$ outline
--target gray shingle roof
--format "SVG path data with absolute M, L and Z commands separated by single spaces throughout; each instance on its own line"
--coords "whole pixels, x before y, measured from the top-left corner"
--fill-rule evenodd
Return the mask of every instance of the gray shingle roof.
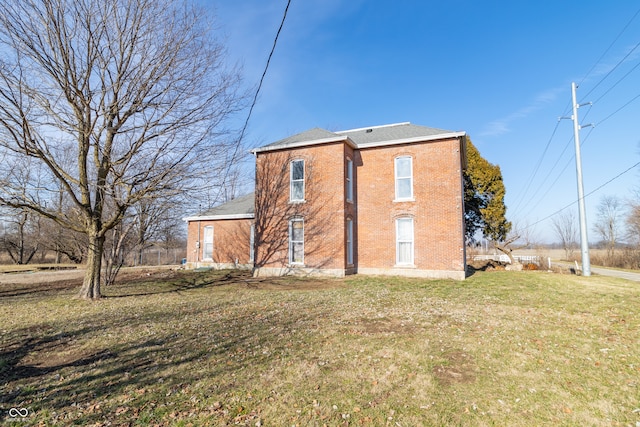
M 394 142 L 408 140 L 435 139 L 439 136 L 445 137 L 462 136 L 465 132 L 456 132 L 435 128 L 426 127 L 406 122 L 402 123 L 333 132 L 319 128 L 314 128 L 253 150 L 254 153 L 310 145 L 327 142 L 345 141 L 356 148 L 365 148 L 372 145 L 385 145 L 385 142 Z
M 300 142 L 312 141 L 317 140 L 329 138 L 333 138 L 337 136 L 336 134 L 327 130 L 315 127 L 317 128 L 314 128 L 294 135 L 275 142 L 265 146 L 274 146 L 287 145 Z
M 251 193 L 234 199 L 221 205 L 215 207 L 202 212 L 192 217 L 186 218 L 184 219 L 188 221 L 202 219 L 228 219 L 240 217 L 248 218 L 254 216 L 254 193 Z
M 416 125 L 407 122 L 393 125 L 357 129 L 338 132 L 336 134 L 346 135 L 358 145 L 378 142 L 398 140 L 448 134 L 454 133 L 452 131 Z

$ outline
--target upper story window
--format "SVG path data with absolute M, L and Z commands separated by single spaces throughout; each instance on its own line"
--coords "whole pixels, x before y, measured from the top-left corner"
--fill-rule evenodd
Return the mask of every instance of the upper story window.
M 295 160 L 290 163 L 290 201 L 304 201 L 305 195 L 304 164 L 304 160 Z
M 346 200 L 350 202 L 353 201 L 353 162 L 351 159 L 347 159 L 346 182 Z
M 395 158 L 395 200 L 413 200 L 412 156 L 402 156 Z

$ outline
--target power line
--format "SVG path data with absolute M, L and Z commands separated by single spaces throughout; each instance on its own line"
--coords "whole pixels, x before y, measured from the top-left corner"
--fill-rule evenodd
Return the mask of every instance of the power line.
M 640 162 L 637 162 L 617 175 L 607 181 L 588 193 L 584 195 L 584 199 L 585 198 L 590 196 L 604 187 L 622 176 L 635 168 L 640 165 Z M 580 200 L 576 200 L 547 216 L 523 228 L 525 229 L 532 227 L 558 214 L 568 208 L 576 204 Z
M 630 25 L 640 13 L 640 9 L 638 9 L 634 15 L 630 19 L 613 41 L 599 58 L 596 62 L 583 78 L 578 86 L 580 86 L 597 66 L 599 65 L 602 60 L 607 54 L 627 29 Z M 589 96 L 590 92 L 585 95 L 585 96 Z
M 514 213 L 518 212 L 518 209 L 524 200 L 527 193 L 539 169 L 553 139 L 558 129 L 560 121 L 558 120 L 548 141 L 542 154 L 535 167 L 531 176 L 528 180 L 527 185 L 522 193 L 522 197 L 519 200 L 514 209 Z
M 639 64 L 637 64 L 615 83 L 607 90 L 597 99 L 592 102 L 596 103 L 600 101 L 603 98 L 621 82 L 625 79 L 636 69 L 640 66 L 640 62 L 637 63 Z
M 596 84 L 590 91 L 585 94 L 583 99 L 590 95 L 593 91 L 617 69 L 640 45 L 640 41 L 615 65 L 611 70 L 609 70 L 601 80 L 596 83 Z
M 276 34 L 262 74 L 257 88 L 250 106 L 249 111 L 239 136 L 232 156 L 224 176 L 221 186 L 221 192 L 225 185 L 230 172 L 231 166 L 234 165 L 237 159 L 238 152 L 243 140 L 251 117 L 268 70 L 272 58 L 276 48 L 279 37 L 284 25 L 291 2 L 291 0 L 288 0 L 284 11 L 283 16 Z
M 243 138 L 245 133 L 254 108 L 257 102 L 257 99 L 265 78 L 267 72 L 279 38 L 281 32 L 287 16 L 287 14 L 292 0 L 288 0 L 284 12 L 280 25 L 278 29 L 270 52 L 263 72 L 261 77 L 246 119 L 239 138 L 239 142 L 241 142 Z
M 558 121 L 546 146 L 523 192 L 514 209 L 514 214 L 517 214 L 537 174 L 548 150 L 551 142 L 556 133 L 559 125 Z M 640 13 L 640 9 L 638 9 L 602 54 L 581 80 L 581 85 L 593 71 L 602 61 Z M 584 97 L 588 96 L 632 54 L 640 44 L 638 43 L 590 90 Z M 531 198 L 535 197 L 548 179 L 562 157 L 570 143 L 569 142 L 543 180 L 542 183 Z M 637 64 L 602 95 L 595 102 L 599 101 L 622 81 L 640 65 Z M 571 158 L 541 198 L 542 200 L 563 174 L 571 161 Z M 608 119 L 627 106 L 640 96 L 638 95 L 606 118 L 599 122 L 600 123 Z M 563 116 L 567 114 L 569 106 L 566 106 Z M 584 120 L 592 109 L 589 109 L 583 118 Z M 591 133 L 591 131 L 584 140 L 583 144 Z
M 640 94 L 638 94 L 629 101 L 616 110 L 612 113 L 597 123 L 600 124 L 607 120 L 635 101 L 636 99 L 640 98 Z

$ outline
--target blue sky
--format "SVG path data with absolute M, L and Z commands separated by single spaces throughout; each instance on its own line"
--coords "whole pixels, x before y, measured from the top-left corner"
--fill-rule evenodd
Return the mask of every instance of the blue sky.
M 579 82 L 578 101 L 595 103 L 578 109 L 582 124 L 595 123 L 597 127 L 581 129 L 583 171 L 586 199 L 590 241 L 598 240 L 592 228 L 600 198 L 606 194 L 629 200 L 633 189 L 640 187 L 640 166 L 633 169 L 597 191 L 592 192 L 640 160 L 640 86 L 640 18 L 640 3 L 628 0 L 611 2 L 574 0 L 522 2 L 455 0 L 449 1 L 293 0 L 267 75 L 248 127 L 245 143 L 247 150 L 314 127 L 337 130 L 409 121 L 415 124 L 466 132 L 485 158 L 501 167 L 507 191 L 508 218 L 521 227 L 529 227 L 535 240 L 555 241 L 548 216 L 577 200 L 572 121 L 557 118 L 570 115 L 571 81 Z M 229 0 L 203 1 L 218 16 L 217 24 L 227 46 L 230 60 L 243 64 L 246 88 L 255 88 L 263 70 L 287 1 Z M 577 203 L 570 208 L 577 214 Z

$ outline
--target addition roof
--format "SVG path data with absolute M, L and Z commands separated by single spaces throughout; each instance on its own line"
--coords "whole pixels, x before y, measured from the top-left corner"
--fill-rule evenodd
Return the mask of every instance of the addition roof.
M 251 193 L 232 200 L 223 204 L 207 210 L 191 217 L 183 218 L 184 221 L 211 220 L 238 219 L 254 219 L 254 193 Z
M 466 132 L 457 132 L 411 124 L 407 122 L 394 124 L 369 127 L 333 132 L 319 128 L 314 128 L 309 130 L 252 150 L 252 153 L 270 151 L 336 142 L 344 142 L 355 148 L 368 148 L 382 146 L 460 137 L 466 136 Z

